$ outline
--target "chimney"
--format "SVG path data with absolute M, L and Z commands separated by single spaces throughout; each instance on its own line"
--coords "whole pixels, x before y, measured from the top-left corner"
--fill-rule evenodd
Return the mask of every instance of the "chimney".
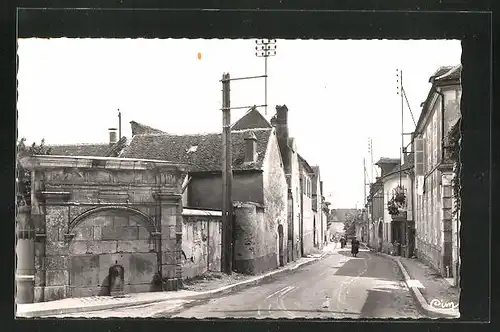
M 253 131 L 250 131 L 248 135 L 244 138 L 245 146 L 245 163 L 248 163 L 255 162 L 257 158 L 256 146 L 257 144 L 257 139 Z
M 288 110 L 285 104 L 282 106 L 276 106 L 276 118 L 275 122 L 276 134 L 278 141 L 282 158 L 284 165 L 285 174 L 291 174 L 291 168 L 290 155 L 291 157 L 290 149 L 288 145 L 289 132 L 288 131 Z
M 116 143 L 117 141 L 117 129 L 115 128 L 109 128 L 109 145 L 112 145 Z

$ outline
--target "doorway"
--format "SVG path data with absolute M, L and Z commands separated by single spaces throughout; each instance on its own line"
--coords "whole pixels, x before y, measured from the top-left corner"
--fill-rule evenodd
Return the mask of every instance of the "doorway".
M 316 247 L 317 247 L 317 237 L 316 220 L 314 216 L 313 219 L 313 246 Z
M 279 264 L 280 266 L 284 266 L 284 240 L 283 227 L 280 223 L 278 226 L 278 237 L 279 255 Z

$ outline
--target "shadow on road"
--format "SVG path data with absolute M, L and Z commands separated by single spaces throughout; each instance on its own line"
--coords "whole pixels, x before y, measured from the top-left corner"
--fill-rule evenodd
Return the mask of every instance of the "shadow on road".
M 340 267 L 334 275 L 341 276 L 374 278 L 376 279 L 392 281 L 399 281 L 404 279 L 398 267 L 395 262 L 374 256 L 367 252 L 360 251 L 356 257 L 352 257 L 350 251 L 344 250 L 346 251 L 339 251 L 338 253 L 350 258 L 342 267 Z M 368 268 L 364 273 L 362 273 L 365 268 L 365 260 L 367 260 Z
M 413 301 L 408 291 L 404 289 L 384 288 L 380 287 L 369 290 L 366 300 L 361 310 L 360 318 L 376 318 L 399 317 L 401 318 L 406 317 L 415 318 L 417 313 L 415 308 L 413 305 Z

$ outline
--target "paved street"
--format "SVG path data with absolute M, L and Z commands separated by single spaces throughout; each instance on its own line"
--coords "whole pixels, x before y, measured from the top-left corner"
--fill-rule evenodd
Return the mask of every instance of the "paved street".
M 294 273 L 277 278 L 275 281 L 226 296 L 209 300 L 178 313 L 173 317 L 247 317 L 270 318 L 372 318 L 405 317 L 417 318 L 418 314 L 410 294 L 403 282 L 397 266 L 394 262 L 366 251 L 361 251 L 357 258 L 351 257 L 348 249 L 331 255 L 324 259 L 307 266 L 300 268 Z
M 206 300 L 194 300 L 190 301 L 176 300 L 147 305 L 76 314 L 70 316 L 91 317 L 163 317 L 206 318 L 210 317 L 283 318 L 420 318 L 410 293 L 403 282 L 403 278 L 395 262 L 362 249 L 356 258 L 350 256 L 350 248 L 338 250 L 323 259 L 306 266 L 298 268 L 295 272 L 280 276 L 269 282 L 234 293 Z

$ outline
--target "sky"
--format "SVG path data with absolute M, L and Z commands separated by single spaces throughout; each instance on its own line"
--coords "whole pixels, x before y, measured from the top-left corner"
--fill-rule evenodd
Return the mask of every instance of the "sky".
M 130 138 L 131 131 L 129 122 L 133 120 L 172 133 L 222 132 L 222 87 L 220 81 L 223 73 L 228 72 L 232 78 L 264 75 L 264 59 L 255 56 L 255 40 L 201 39 L 33 39 L 18 40 L 18 136 L 26 138 L 28 143 L 44 138 L 47 144 L 96 143 L 108 142 L 108 128 L 118 127 L 118 108 L 122 114 L 122 134 Z M 289 132 L 296 140 L 299 153 L 312 165 L 319 165 L 326 198 L 333 208 L 360 208 L 364 200 L 364 159 L 370 182 L 376 167 L 372 167 L 372 157 L 368 151 L 368 137 L 373 141 L 373 163 L 382 157 L 399 157 L 401 142 L 401 99 L 398 93 L 397 68 L 403 71 L 403 84 L 410 106 L 403 109 L 404 132 L 412 132 L 415 127 L 409 109 L 417 122 L 421 111 L 420 105 L 426 98 L 430 88 L 429 77 L 441 66 L 458 65 L 461 58 L 461 45 L 459 40 L 277 40 L 276 56 L 268 58 L 268 119 L 275 113 L 275 106 L 285 104 L 289 110 Z M 238 107 L 265 104 L 264 78 L 231 82 L 231 107 Z M 231 111 L 231 119 L 233 123 L 247 111 L 243 109 Z

